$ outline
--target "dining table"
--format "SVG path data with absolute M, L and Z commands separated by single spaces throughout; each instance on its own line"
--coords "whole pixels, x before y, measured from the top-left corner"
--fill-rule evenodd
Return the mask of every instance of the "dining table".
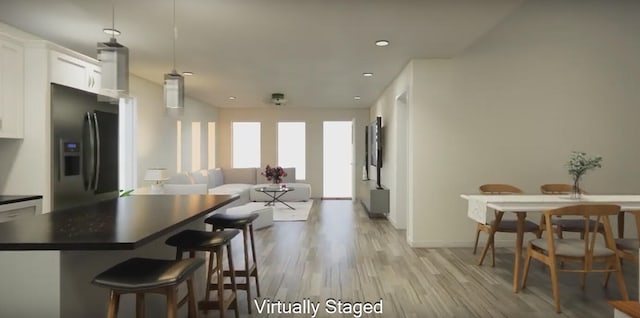
M 612 204 L 620 206 L 621 212 L 618 216 L 618 231 L 621 236 L 624 226 L 624 211 L 640 210 L 640 195 L 598 195 L 594 194 L 584 195 L 577 199 L 570 198 L 569 195 L 530 195 L 524 194 L 494 195 L 472 194 L 461 194 L 460 197 L 468 201 L 467 216 L 475 221 L 484 224 L 489 224 L 495 218 L 494 227 L 498 227 L 505 212 L 515 213 L 517 220 L 517 225 L 513 275 L 513 293 L 519 293 L 519 279 L 521 266 L 525 219 L 528 213 L 540 214 L 547 210 L 578 204 Z

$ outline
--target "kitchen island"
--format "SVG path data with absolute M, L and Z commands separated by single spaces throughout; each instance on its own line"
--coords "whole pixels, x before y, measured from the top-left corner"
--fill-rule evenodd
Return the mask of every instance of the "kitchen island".
M 108 200 L 80 207 L 57 211 L 0 224 L 0 299 L 0 317 L 24 317 L 37 318 L 42 317 L 67 318 L 102 317 L 106 315 L 108 291 L 92 285 L 91 280 L 95 275 L 112 266 L 131 257 L 145 257 L 171 259 L 175 257 L 175 250 L 163 243 L 166 238 L 184 229 L 204 229 L 203 219 L 219 208 L 237 199 L 237 196 L 219 195 L 163 195 L 159 196 L 132 196 Z M 147 299 L 149 317 L 164 316 L 164 298 L 151 294 Z M 122 297 L 119 317 L 134 317 L 133 297 Z M 202 282 L 199 289 L 205 288 L 202 268 L 196 275 L 195 283 Z M 200 290 L 196 297 L 203 295 Z

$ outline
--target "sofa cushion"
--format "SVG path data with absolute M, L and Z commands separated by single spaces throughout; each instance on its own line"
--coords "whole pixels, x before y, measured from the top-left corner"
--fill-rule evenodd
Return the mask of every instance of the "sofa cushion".
M 207 188 L 210 188 L 209 183 L 208 171 L 206 170 L 198 170 L 200 171 L 195 171 L 191 173 L 190 174 L 194 184 L 207 184 Z
M 285 183 L 294 183 L 296 179 L 295 172 L 295 168 L 291 167 L 293 168 L 283 168 L 287 175 L 286 177 L 283 177 L 282 182 Z M 256 184 L 260 184 L 271 183 L 272 181 L 267 180 L 267 178 L 263 175 L 261 174 L 266 170 L 264 169 L 256 169 Z
M 220 186 L 224 184 L 224 176 L 222 171 L 219 167 L 215 169 L 209 169 L 208 172 L 208 176 L 209 180 L 208 185 L 209 183 L 209 188 L 214 188 Z
M 223 169 L 222 171 L 224 175 L 224 182 L 228 184 L 256 184 L 256 168 L 233 168 L 229 169 Z
M 168 184 L 194 184 L 193 180 L 191 176 L 185 173 L 180 173 L 169 178 L 165 183 Z

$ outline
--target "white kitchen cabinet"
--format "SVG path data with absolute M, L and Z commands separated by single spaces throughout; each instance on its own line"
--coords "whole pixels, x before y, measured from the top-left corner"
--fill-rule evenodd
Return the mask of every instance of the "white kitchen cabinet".
M 51 50 L 50 53 L 50 78 L 51 82 L 82 90 L 98 94 L 101 87 L 101 72 L 100 66 L 89 61 L 80 59 L 61 52 Z
M 24 49 L 21 42 L 0 34 L 0 138 L 23 138 L 24 132 L 23 122 L 24 110 Z
M 0 223 L 12 221 L 24 217 L 31 216 L 42 213 L 42 199 L 33 200 L 23 201 L 13 203 L 5 204 L 0 205 Z

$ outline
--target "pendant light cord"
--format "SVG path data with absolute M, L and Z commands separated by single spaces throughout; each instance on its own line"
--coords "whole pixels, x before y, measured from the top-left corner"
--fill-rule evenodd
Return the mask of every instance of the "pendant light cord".
M 173 42 L 173 72 L 171 73 L 177 74 L 176 67 L 176 43 L 178 35 L 177 31 L 176 22 L 176 2 L 177 1 L 173 0 L 173 29 L 174 33 Z
M 111 39 L 115 40 L 115 29 L 115 0 L 113 0 L 111 1 L 112 7 L 112 28 Z

